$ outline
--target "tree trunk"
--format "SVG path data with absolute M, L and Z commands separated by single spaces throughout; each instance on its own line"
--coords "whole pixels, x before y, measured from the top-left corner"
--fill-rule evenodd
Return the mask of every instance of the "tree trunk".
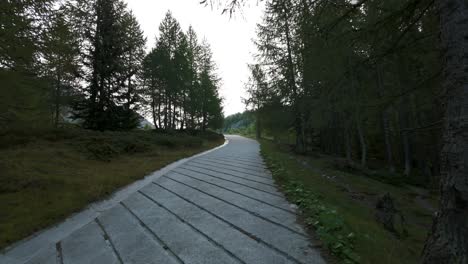
M 258 108 L 256 111 L 256 139 L 261 139 L 261 131 L 260 116 Z
M 389 113 L 389 109 L 387 108 L 385 109 L 384 109 L 381 116 L 382 116 L 382 125 L 383 129 L 385 146 L 386 154 L 387 165 L 389 169 L 391 172 L 395 172 L 395 169 L 393 159 L 393 154 L 391 138 L 390 129 Z
M 172 129 L 172 104 L 170 96 L 168 100 L 168 106 L 167 104 L 168 110 L 168 124 L 167 129 Z
M 404 174 L 405 176 L 409 176 L 410 175 L 412 166 L 411 165 L 411 151 L 410 144 L 409 135 L 408 131 L 403 131 L 402 134 L 402 139 L 404 155 Z
M 155 129 L 156 128 L 158 128 L 157 118 L 159 118 L 159 112 L 160 111 L 156 112 L 156 97 L 154 91 L 152 91 L 151 98 L 152 98 L 151 102 L 151 106 L 153 121 Z M 159 106 L 159 101 L 158 104 Z
M 345 122 L 344 136 L 345 138 L 345 148 L 346 146 L 345 153 L 346 159 L 349 165 L 350 164 L 352 163 L 352 144 L 350 130 L 349 123 L 351 122 Z
M 165 95 L 164 113 L 164 129 L 167 129 L 168 127 L 168 104 L 167 95 Z
M 173 107 L 173 111 L 171 125 L 172 123 L 171 129 L 175 130 L 176 129 L 176 125 L 178 124 L 176 124 L 177 118 L 176 120 L 177 114 L 177 109 L 175 101 L 174 100 Z
M 399 119 L 401 134 L 401 139 L 403 147 L 404 165 L 404 175 L 409 176 L 411 172 L 412 167 L 411 163 L 412 159 L 411 149 L 410 136 L 410 132 L 408 131 L 410 120 L 409 122 L 410 111 L 407 110 L 410 106 L 410 102 L 405 98 L 401 104 L 399 114 Z
M 183 96 L 183 106 L 180 111 L 181 115 L 181 130 L 183 130 L 186 125 L 187 121 L 187 110 L 186 112 L 187 108 L 186 98 L 186 94 L 184 91 Z
M 154 100 L 151 105 L 152 109 L 153 122 L 156 129 L 158 127 L 157 122 L 157 117 L 155 104 Z
M 444 144 L 441 155 L 441 191 L 440 208 L 434 221 L 431 233 L 426 243 L 423 253 L 423 263 L 427 264 L 444 263 L 468 263 L 468 74 L 468 3 L 464 0 L 436 0 L 437 6 L 440 14 L 441 35 L 442 47 L 445 48 L 444 63 L 443 86 L 446 92 L 446 103 L 444 137 Z
M 296 134 L 296 140 L 295 144 L 296 152 L 300 153 L 304 153 L 305 149 L 304 150 L 303 127 L 302 120 L 300 111 L 299 106 L 299 98 L 296 85 L 296 81 L 295 70 L 294 66 L 292 50 L 291 36 L 290 30 L 288 9 L 284 1 L 283 6 L 285 29 L 285 34 L 287 53 L 288 73 L 287 74 L 288 84 L 292 92 L 292 98 L 294 117 L 294 126 Z
M 55 107 L 54 124 L 55 128 L 57 128 L 59 123 L 60 110 L 61 92 L 61 75 L 59 74 L 57 74 L 57 80 L 55 94 Z
M 393 153 L 392 149 L 390 129 L 389 116 L 389 106 L 384 106 L 384 110 L 383 108 L 381 115 L 382 126 L 384 137 L 385 147 L 386 153 L 385 151 L 386 156 L 387 164 L 391 172 L 395 172 L 395 169 L 393 161 Z M 384 97 L 385 95 L 385 88 L 384 86 L 382 72 L 380 66 L 377 66 L 377 82 L 379 90 L 378 88 L 380 95 L 380 97 Z
M 202 130 L 203 132 L 206 131 L 206 123 L 207 115 L 205 111 L 203 111 L 202 126 Z
M 362 127 L 361 121 L 359 120 L 356 121 L 358 135 L 361 147 L 361 166 L 364 168 L 368 167 L 367 166 L 367 147 L 364 134 Z
M 163 126 L 162 125 L 161 118 L 161 96 L 159 95 L 158 94 L 157 110 L 158 128 L 159 127 Z

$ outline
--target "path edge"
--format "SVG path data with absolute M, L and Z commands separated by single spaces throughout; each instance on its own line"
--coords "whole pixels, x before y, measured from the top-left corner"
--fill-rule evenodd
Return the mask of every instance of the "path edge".
M 80 211 L 72 214 L 64 220 L 49 227 L 39 231 L 21 240 L 16 242 L 0 251 L 0 264 L 22 264 L 28 261 L 45 250 L 51 245 L 54 245 L 61 240 L 82 227 L 97 217 L 103 212 L 118 204 L 122 201 L 148 184 L 156 180 L 168 172 L 178 167 L 191 160 L 205 155 L 222 148 L 229 144 L 229 140 L 224 136 L 225 142 L 221 145 L 189 157 L 177 160 L 167 165 L 162 168 L 147 175 L 141 179 L 122 187 L 114 192 L 108 197 L 103 200 L 97 201 L 90 204 Z

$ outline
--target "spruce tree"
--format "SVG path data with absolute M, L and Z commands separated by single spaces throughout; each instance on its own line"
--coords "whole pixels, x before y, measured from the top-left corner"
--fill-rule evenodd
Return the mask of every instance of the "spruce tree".
M 44 44 L 45 75 L 51 80 L 51 97 L 53 117 L 55 127 L 59 126 L 61 112 L 68 109 L 61 108 L 70 104 L 74 94 L 80 72 L 78 63 L 79 59 L 79 47 L 76 35 L 72 32 L 69 24 L 66 20 L 63 10 L 57 10 L 52 20 L 50 28 L 46 33 Z

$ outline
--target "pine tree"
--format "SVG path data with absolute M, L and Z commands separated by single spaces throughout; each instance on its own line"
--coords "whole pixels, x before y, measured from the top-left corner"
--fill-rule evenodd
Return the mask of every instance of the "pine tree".
M 199 109 L 200 102 L 199 91 L 200 88 L 199 83 L 200 65 L 199 65 L 201 53 L 201 49 L 200 45 L 198 41 L 197 35 L 191 25 L 187 31 L 188 51 L 187 57 L 189 66 L 188 72 L 189 82 L 187 99 L 186 108 L 188 115 L 187 127 L 192 130 L 195 129 L 196 123 L 196 119 L 198 118 L 198 114 L 197 109 Z
M 134 15 L 130 12 L 125 12 L 122 21 L 122 37 L 123 49 L 124 51 L 120 59 L 123 70 L 119 78 L 119 82 L 121 87 L 120 95 L 117 99 L 117 103 L 123 106 L 122 124 L 127 129 L 131 129 L 139 125 L 140 117 L 136 112 L 141 109 L 141 104 L 144 104 L 142 86 L 138 78 L 141 74 L 143 59 L 145 55 L 145 46 L 146 40 Z
M 280 0 L 267 2 L 264 21 L 259 27 L 258 32 L 259 38 L 257 45 L 263 60 L 262 64 L 269 65 L 267 70 L 270 74 L 274 88 L 286 101 L 291 108 L 294 116 L 293 124 L 296 134 L 296 150 L 299 152 L 305 152 L 304 137 L 304 118 L 301 109 L 301 105 L 302 90 L 298 83 L 298 71 L 297 62 L 299 58 L 297 51 L 297 43 L 294 36 L 296 34 L 293 22 L 295 19 L 293 9 L 294 6 L 292 1 L 285 1 Z
M 80 75 L 78 62 L 79 48 L 76 37 L 71 30 L 69 25 L 62 10 L 58 10 L 52 21 L 50 29 L 46 33 L 44 52 L 44 56 L 46 72 L 45 73 L 52 82 L 51 86 L 53 87 L 51 94 L 51 99 L 53 106 L 53 116 L 55 128 L 59 125 L 62 105 L 63 106 L 71 103 L 71 98 L 75 92 L 77 77 Z
M 47 24 L 47 20 L 52 9 L 50 0 L 42 0 L 38 1 L 1 1 L 0 6 L 0 82 L 2 86 L 2 91 L 0 97 L 0 128 L 5 129 L 27 129 L 47 126 L 50 122 L 47 82 L 41 75 L 41 64 L 40 60 L 43 49 L 43 34 Z
M 218 77 L 216 73 L 216 66 L 212 58 L 212 52 L 208 43 L 205 39 L 201 44 L 201 52 L 199 65 L 201 70 L 200 77 L 200 96 L 199 100 L 200 104 L 201 122 L 201 128 L 203 132 L 208 128 L 216 129 L 222 127 L 222 101 L 218 93 L 220 79 Z
M 261 121 L 261 111 L 269 101 L 268 88 L 268 84 L 266 80 L 266 76 L 259 64 L 249 65 L 250 72 L 250 76 L 248 81 L 246 85 L 246 90 L 249 97 L 243 101 L 247 107 L 251 107 L 256 116 L 255 118 L 256 138 L 259 139 L 261 138 L 261 132 L 262 128 Z
M 130 129 L 137 126 L 139 118 L 136 113 L 135 104 L 141 92 L 136 85 L 136 79 L 144 54 L 145 39 L 134 16 L 126 9 L 126 5 L 121 0 L 96 0 L 92 6 L 79 0 L 74 8 L 70 8 L 74 17 L 74 21 L 78 21 L 85 16 L 84 7 L 92 18 L 85 20 L 92 24 L 82 26 L 86 29 L 77 29 L 83 41 L 82 48 L 83 66 L 88 74 L 85 78 L 88 84 L 83 92 L 87 97 L 76 105 L 76 117 L 84 119 L 84 126 L 91 129 L 103 130 Z
M 208 128 L 220 128 L 222 121 L 222 113 L 221 100 L 218 93 L 219 85 L 219 79 L 216 75 L 211 51 L 207 43 L 199 44 L 194 30 L 190 27 L 185 35 L 176 19 L 168 12 L 159 27 L 160 33 L 156 45 L 145 58 L 143 65 L 143 72 L 146 94 L 149 100 L 154 123 L 160 128 L 169 129 L 188 129 L 192 130 L 198 128 L 204 130 Z

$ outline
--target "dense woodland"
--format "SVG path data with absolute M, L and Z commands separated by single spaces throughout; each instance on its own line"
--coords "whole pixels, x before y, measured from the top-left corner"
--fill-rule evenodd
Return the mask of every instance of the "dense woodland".
M 249 96 L 246 103 L 257 115 L 257 137 L 264 133 L 282 142 L 292 135 L 295 151 L 301 153 L 317 150 L 345 158 L 350 166 L 362 170 L 386 168 L 392 175 L 404 174 L 410 182 L 416 178 L 425 185 L 437 186 L 441 177 L 441 207 L 423 255 L 425 263 L 468 263 L 467 195 L 468 191 L 466 166 L 468 130 L 466 125 L 467 103 L 466 51 L 467 47 L 468 10 L 466 1 L 399 0 L 393 1 L 364 0 L 355 1 L 265 0 L 266 9 L 263 21 L 258 27 L 256 43 L 258 47 L 257 64 L 251 65 L 251 76 L 246 86 Z M 247 1 L 229 1 L 226 10 L 231 11 Z
M 2 131 L 41 130 L 61 126 L 69 113 L 86 128 L 96 130 L 129 130 L 137 127 L 143 116 L 151 118 L 157 129 L 196 129 L 219 128 L 222 123 L 222 102 L 218 92 L 220 82 L 208 42 L 199 41 L 193 27 L 185 32 L 169 11 L 161 23 L 156 45 L 147 53 L 145 48 L 146 40 L 135 17 L 122 0 L 97 0 L 93 1 L 75 0 L 66 1 L 52 0 L 29 0 L 25 1 L 2 1 L 0 5 L 0 81 L 1 85 L 0 102 L 0 126 Z
M 259 119 L 263 122 L 259 127 L 281 140 L 281 135 L 294 131 L 296 152 L 306 152 L 316 147 L 325 152 L 344 156 L 351 162 L 359 163 L 362 167 L 381 166 L 377 161 L 385 161 L 385 165 L 392 171 L 398 170 L 410 177 L 417 173 L 424 174 L 427 179 L 431 179 L 438 174 L 442 115 L 440 97 L 440 83 L 441 63 L 436 43 L 438 38 L 437 21 L 433 8 L 424 9 L 425 5 L 408 6 L 407 1 L 392 2 L 370 1 L 345 18 L 343 14 L 353 7 L 345 2 L 341 4 L 326 2 L 311 5 L 306 1 L 268 1 L 263 23 L 258 28 L 258 65 L 251 65 L 251 77 L 247 86 L 250 97 L 246 102 L 254 109 L 258 109 Z M 396 12 L 408 13 L 410 23 L 413 16 L 421 16 L 416 27 L 401 28 L 401 19 L 389 17 Z M 400 28 L 409 31 L 402 36 Z

